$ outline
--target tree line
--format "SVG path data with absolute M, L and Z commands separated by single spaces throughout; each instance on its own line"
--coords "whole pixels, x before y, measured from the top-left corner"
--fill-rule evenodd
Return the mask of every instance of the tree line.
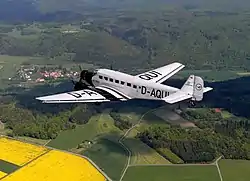
M 34 138 L 43 139 L 52 139 L 56 138 L 59 133 L 64 130 L 73 129 L 75 128 L 77 124 L 86 124 L 92 115 L 95 114 L 95 110 L 90 108 L 82 107 L 76 107 L 75 109 L 62 112 L 55 115 L 49 114 L 34 114 L 29 110 L 21 108 L 16 107 L 10 104 L 8 105 L 1 105 L 0 110 L 0 119 L 5 125 L 5 129 L 11 129 L 9 136 L 26 136 Z
M 212 132 L 208 129 L 190 129 L 188 130 L 180 128 L 163 127 L 156 126 L 158 127 L 152 127 L 142 132 L 137 135 L 138 138 L 149 146 L 155 149 L 163 148 L 167 148 L 169 149 L 186 163 L 207 162 L 214 160 L 217 156 L 222 155 L 228 159 L 250 159 L 249 150 L 247 150 L 241 140 L 237 140 L 230 137 L 225 136 L 221 134 Z

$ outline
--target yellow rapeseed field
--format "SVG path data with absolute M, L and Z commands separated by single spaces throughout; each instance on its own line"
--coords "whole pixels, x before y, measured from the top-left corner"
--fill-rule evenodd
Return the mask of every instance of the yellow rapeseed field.
M 34 181 L 58 181 L 56 180 L 65 181 L 105 181 L 105 178 L 90 162 L 83 158 L 56 150 L 52 150 L 25 166 L 13 173 L 4 178 L 2 181 Z
M 34 159 L 40 155 L 46 152 L 49 149 L 45 149 L 47 148 L 41 146 L 37 146 L 30 144 L 14 140 L 5 138 L 0 138 L 0 159 L 1 159 L 19 166 L 21 166 Z
M 6 175 L 8 174 L 5 173 L 0 171 L 0 179 Z

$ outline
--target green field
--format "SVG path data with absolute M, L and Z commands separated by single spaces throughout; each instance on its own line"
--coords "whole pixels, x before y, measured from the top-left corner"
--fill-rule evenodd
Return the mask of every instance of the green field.
M 129 167 L 129 168 L 125 175 L 123 179 L 123 181 L 132 181 L 136 180 L 149 181 L 185 181 L 220 181 L 220 180 L 216 166 L 181 166 L 175 165 L 177 166 L 137 166 Z
M 90 149 L 87 150 L 82 154 L 88 157 L 98 165 L 111 179 L 115 181 L 119 179 L 124 168 L 127 160 L 127 153 L 121 146 L 121 145 L 116 142 L 106 139 L 99 139 L 97 143 L 93 145 Z
M 223 110 L 221 113 L 222 117 L 226 119 L 227 118 L 231 118 L 229 117 L 235 116 L 233 114 L 227 111 Z
M 118 112 L 122 119 L 127 120 L 133 124 L 136 124 L 140 119 L 142 115 L 148 111 L 148 108 L 136 106 L 132 106 L 130 107 L 126 106 L 121 108 L 118 110 Z
M 103 137 L 103 136 L 107 138 L 116 140 L 117 141 L 122 134 L 123 132 L 118 129 L 118 128 L 114 126 L 114 121 L 109 115 L 109 110 L 104 110 L 102 114 L 97 114 L 91 117 L 91 118 L 87 124 L 77 126 L 75 129 L 71 130 L 62 131 L 57 137 L 57 138 L 48 143 L 48 147 L 49 146 L 60 149 L 69 150 L 76 147 L 80 143 L 85 140 L 93 140 L 98 137 Z
M 7 174 L 11 173 L 20 168 L 20 167 L 11 163 L 7 162 L 3 160 L 0 160 L 0 171 L 4 172 L 5 173 L 9 173 Z
M 249 181 L 250 179 L 250 171 L 249 173 L 250 166 L 250 161 L 244 160 L 220 160 L 219 162 L 219 166 L 221 171 L 222 177 L 224 181 Z
M 139 164 L 169 164 L 170 162 L 160 155 L 153 149 L 151 148 L 147 145 L 142 142 L 138 139 L 134 138 L 138 132 L 136 129 L 133 129 L 126 137 L 123 141 L 123 142 L 130 150 L 132 154 L 131 156 L 130 165 Z
M 59 149 L 69 150 L 72 148 L 74 148 L 83 141 L 86 140 L 91 140 L 97 135 L 97 131 L 96 127 L 99 117 L 97 116 L 93 116 L 89 122 L 87 124 L 78 126 L 75 129 L 71 130 L 67 130 L 60 133 L 57 137 L 57 138 L 48 143 L 47 147 L 48 146 L 53 147 Z
M 0 75 L 1 79 L 6 79 L 13 76 L 20 67 L 20 66 L 22 63 L 26 63 L 31 61 L 31 57 L 16 56 L 0 55 L 0 66 L 1 64 Z

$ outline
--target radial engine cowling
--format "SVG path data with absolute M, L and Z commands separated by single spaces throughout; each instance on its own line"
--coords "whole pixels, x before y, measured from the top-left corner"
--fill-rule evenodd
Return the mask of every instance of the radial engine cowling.
M 92 77 L 97 73 L 95 72 L 94 72 L 86 70 L 82 70 L 80 74 L 80 79 L 77 83 L 76 81 L 74 89 L 75 91 L 77 90 L 81 90 L 88 87 L 89 86 L 94 86 L 92 81 Z

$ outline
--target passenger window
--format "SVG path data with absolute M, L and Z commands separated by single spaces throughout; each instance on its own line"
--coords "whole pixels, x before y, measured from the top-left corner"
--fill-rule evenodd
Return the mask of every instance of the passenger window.
M 121 84 L 124 85 L 126 83 L 122 81 L 121 80 Z
M 132 87 L 136 89 L 138 87 L 136 85 L 132 85 L 134 86 Z
M 103 76 L 99 76 L 99 79 L 103 79 Z
M 108 79 L 111 81 L 109 82 L 113 82 L 113 79 L 112 78 Z
M 168 97 L 170 93 L 171 92 L 167 92 Z
M 104 77 L 105 80 L 108 80 L 108 77 Z
M 127 83 L 127 86 L 131 87 L 131 83 Z
M 115 83 L 119 83 L 119 80 L 115 80 Z

